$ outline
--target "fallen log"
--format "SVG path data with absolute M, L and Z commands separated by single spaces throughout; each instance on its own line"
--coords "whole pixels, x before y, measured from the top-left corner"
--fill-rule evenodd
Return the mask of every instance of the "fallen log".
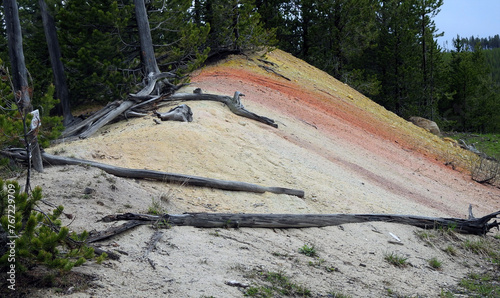
M 170 183 L 176 183 L 188 186 L 193 186 L 206 187 L 224 190 L 253 192 L 254 193 L 260 193 L 269 192 L 277 194 L 286 194 L 303 198 L 305 194 L 303 190 L 292 189 L 281 187 L 270 187 L 244 182 L 217 179 L 157 171 L 151 170 L 133 169 L 114 166 L 87 160 L 57 156 L 46 153 L 42 153 L 42 158 L 45 163 L 50 166 L 61 165 L 85 165 L 95 167 L 113 175 L 126 178 L 147 179 Z M 4 150 L 0 151 L 0 155 L 19 161 L 27 161 L 26 153 L 21 148 L 9 148 Z
M 123 101 L 114 101 L 90 117 L 65 129 L 60 137 L 69 140 L 81 138 L 82 139 L 87 138 L 93 134 L 99 129 L 112 121 L 121 115 L 138 117 L 146 116 L 148 110 L 150 111 L 157 107 L 160 101 L 180 101 L 207 100 L 221 102 L 225 104 L 234 114 L 254 120 L 276 128 L 278 127 L 274 120 L 263 116 L 258 115 L 245 109 L 239 98 L 245 95 L 236 90 L 233 97 L 213 94 L 193 93 L 177 93 L 169 96 L 163 95 L 152 96 L 147 92 L 152 92 L 158 78 L 170 77 L 170 73 L 160 73 L 162 74 L 153 75 L 144 89 L 135 94 L 130 94 L 130 99 Z
M 83 139 L 90 136 L 102 127 L 112 121 L 119 116 L 127 113 L 127 111 L 131 110 L 136 106 L 141 105 L 140 101 L 147 101 L 153 99 L 160 98 L 160 96 L 152 96 L 151 93 L 153 92 L 158 80 L 166 78 L 173 78 L 177 77 L 176 75 L 168 72 L 163 73 L 149 73 L 146 86 L 138 92 L 134 94 L 129 94 L 129 99 L 122 101 L 114 101 L 90 117 L 81 122 L 68 127 L 62 132 L 61 138 L 70 138 L 68 139 L 79 138 Z
M 467 234 L 484 235 L 493 228 L 499 228 L 499 223 L 495 220 L 492 224 L 490 221 L 499 217 L 500 211 L 478 218 L 465 219 L 455 218 L 427 217 L 420 216 L 408 215 L 374 214 L 243 214 L 207 213 L 165 214 L 161 216 L 142 214 L 127 213 L 123 214 L 111 215 L 102 218 L 102 222 L 107 222 L 123 220 L 131 220 L 137 223 L 141 222 L 144 224 L 156 223 L 157 225 L 178 226 L 190 226 L 206 228 L 239 228 L 243 227 L 258 228 L 303 228 L 333 226 L 352 223 L 377 222 L 385 222 L 409 225 L 425 229 L 448 228 L 452 229 L 457 232 Z
M 122 103 L 118 101 L 115 101 L 108 104 L 103 108 L 99 111 L 95 113 L 91 116 L 84 120 L 68 127 L 61 133 L 61 138 L 66 138 L 77 137 L 80 132 L 84 131 L 92 126 L 94 122 L 98 121 L 98 120 L 106 115 L 119 106 Z
M 149 179 L 169 183 L 177 183 L 189 186 L 194 186 L 214 188 L 218 189 L 236 191 L 244 191 L 257 193 L 272 192 L 270 193 L 293 195 L 293 196 L 304 197 L 304 191 L 280 187 L 269 187 L 243 182 L 216 179 L 157 171 L 137 169 L 132 169 L 114 166 L 87 160 L 59 156 L 43 153 L 42 155 L 43 161 L 50 165 L 86 165 L 98 168 L 110 174 L 120 177 L 142 179 Z M 17 151 L 15 156 L 19 158 L 19 154 Z
M 119 106 L 112 110 L 102 117 L 100 118 L 96 121 L 84 131 L 80 133 L 79 133 L 78 137 L 82 139 L 87 138 L 90 136 L 102 127 L 113 120 L 120 115 L 126 111 L 136 103 L 136 102 L 131 100 L 127 100 L 119 105 Z

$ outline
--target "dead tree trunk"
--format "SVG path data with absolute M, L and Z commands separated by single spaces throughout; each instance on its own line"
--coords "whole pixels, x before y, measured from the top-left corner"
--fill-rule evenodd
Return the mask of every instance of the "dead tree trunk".
M 30 90 L 28 84 L 28 78 L 22 42 L 22 34 L 18 11 L 18 6 L 16 0 L 7 0 L 3 1 L 6 32 L 7 34 L 9 55 L 12 69 L 13 84 L 16 102 L 23 117 L 33 111 L 30 96 Z M 25 131 L 26 147 L 32 157 L 33 168 L 39 172 L 43 172 L 43 165 L 39 145 L 37 141 L 36 129 L 27 131 L 25 126 Z M 30 170 L 31 162 L 28 163 L 28 173 Z M 29 183 L 26 184 L 28 188 Z
M 135 10 L 136 17 L 140 40 L 141 50 L 141 57 L 147 77 L 151 74 L 156 74 L 160 73 L 156 60 L 154 52 L 151 34 L 149 24 L 147 13 L 145 6 L 144 0 L 134 0 Z
M 244 95 L 236 91 L 233 97 L 221 95 L 197 93 L 176 93 L 169 96 L 163 97 L 159 95 L 154 97 L 150 95 L 153 91 L 157 80 L 163 78 L 170 78 L 176 76 L 169 73 L 159 73 L 161 74 L 151 75 L 147 85 L 139 92 L 134 94 L 130 94 L 130 99 L 124 102 L 116 101 L 109 104 L 104 108 L 85 120 L 75 125 L 68 127 L 62 134 L 61 138 L 65 139 L 80 138 L 87 138 L 99 129 L 120 115 L 141 117 L 147 115 L 148 111 L 152 110 L 154 106 L 160 102 L 206 100 L 221 102 L 225 104 L 234 114 L 254 120 L 276 128 L 278 127 L 274 120 L 263 116 L 258 115 L 245 109 L 239 97 Z
M 154 223 L 158 225 L 179 226 L 190 226 L 206 228 L 239 228 L 243 227 L 258 228 L 304 228 L 333 226 L 352 223 L 376 222 L 385 222 L 402 224 L 414 226 L 425 229 L 446 228 L 452 228 L 457 232 L 467 234 L 484 235 L 493 228 L 498 228 L 499 224 L 496 220 L 490 224 L 490 220 L 498 218 L 499 211 L 480 218 L 473 218 L 469 219 L 429 217 L 406 215 L 374 214 L 238 214 L 216 213 L 204 213 L 166 214 L 162 216 L 129 213 L 114 215 L 110 215 L 102 218 L 102 222 L 108 222 L 124 220 L 131 221 L 134 227 L 140 223 L 145 224 L 149 224 Z M 105 231 L 98 234 L 101 236 L 98 240 L 111 237 L 114 233 Z M 123 225 L 120 232 L 124 231 Z
M 90 136 L 102 127 L 120 115 L 131 107 L 136 103 L 130 100 L 126 100 L 128 101 L 122 102 L 118 101 L 110 103 L 104 108 L 92 116 L 81 122 L 75 125 L 68 127 L 62 134 L 61 138 L 66 138 L 77 137 L 82 139 L 86 138 Z
M 45 0 L 39 0 L 39 4 L 47 43 L 54 77 L 57 97 L 60 101 L 63 117 L 63 124 L 67 127 L 74 119 L 70 107 L 68 86 L 61 57 L 62 57 L 58 40 L 54 19 L 48 10 Z
M 64 157 L 43 153 L 43 159 L 46 164 L 50 166 L 59 165 L 86 165 L 98 168 L 110 174 L 121 177 L 129 178 L 154 180 L 169 183 L 176 183 L 189 186 L 193 186 L 206 187 L 225 190 L 238 191 L 243 191 L 257 193 L 272 192 L 270 193 L 293 195 L 293 196 L 304 197 L 305 193 L 301 190 L 278 187 L 268 187 L 250 183 L 216 179 L 208 178 L 150 170 L 146 170 L 123 168 L 91 161 L 79 159 Z M 26 153 L 21 149 L 15 148 L 0 150 L 0 155 L 20 161 L 27 161 Z
M 249 183 L 208 178 L 149 170 L 131 169 L 113 166 L 86 160 L 77 159 L 57 156 L 44 153 L 43 158 L 46 163 L 50 165 L 87 165 L 99 168 L 108 173 L 116 176 L 129 178 L 148 179 L 171 183 L 179 183 L 185 185 L 197 186 L 236 191 L 244 191 L 258 193 L 270 192 L 278 194 L 286 194 L 300 197 L 304 197 L 304 191 L 279 187 L 267 187 Z

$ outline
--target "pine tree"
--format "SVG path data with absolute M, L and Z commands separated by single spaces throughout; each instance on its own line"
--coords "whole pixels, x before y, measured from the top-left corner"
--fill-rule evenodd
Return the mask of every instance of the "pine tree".
M 60 39 L 63 51 L 63 61 L 68 72 L 68 86 L 76 104 L 95 102 L 104 103 L 124 97 L 126 93 L 130 92 L 132 76 L 127 74 L 134 74 L 134 69 L 129 68 L 138 57 L 139 49 L 134 40 L 127 39 L 127 27 L 133 23 L 131 19 L 133 15 L 133 5 L 129 4 L 119 5 L 116 1 L 108 0 L 101 1 L 93 0 L 70 0 L 58 3 L 56 17 L 58 26 L 60 30 Z
M 418 43 L 417 36 L 418 28 L 416 27 L 417 21 L 416 16 L 412 13 L 413 1 L 398 1 L 390 0 L 382 2 L 378 8 L 378 12 L 377 29 L 379 33 L 377 43 L 376 53 L 373 66 L 377 71 L 382 86 L 380 95 L 374 98 L 380 103 L 397 114 L 403 116 L 412 103 L 409 103 L 413 80 L 417 77 L 418 62 Z
M 188 73 L 201 65 L 206 59 L 210 50 L 206 45 L 210 25 L 202 23 L 196 18 L 201 18 L 200 11 L 191 6 L 193 1 L 185 0 L 179 0 L 169 1 L 166 3 L 160 0 L 150 2 L 147 6 L 152 38 L 159 67 L 161 71 L 167 71 L 177 73 L 181 75 Z
M 309 54 L 307 58 L 313 65 L 316 65 L 338 79 L 348 83 L 356 85 L 356 81 L 353 76 L 361 66 L 359 61 L 364 51 L 372 47 L 376 37 L 375 26 L 375 16 L 374 1 L 370 0 L 330 0 L 318 2 L 313 24 L 310 30 L 310 38 L 312 46 Z
M 421 116 L 435 120 L 437 119 L 437 105 L 441 88 L 439 76 L 440 67 L 442 59 L 437 43 L 436 39 L 439 35 L 435 24 L 432 19 L 436 16 L 439 11 L 439 7 L 443 4 L 443 0 L 423 0 L 416 3 L 416 12 L 419 17 L 419 43 L 421 56 L 420 57 L 421 62 L 420 71 L 421 84 L 420 89 L 421 93 L 416 95 L 418 99 L 416 101 L 417 108 L 416 113 Z
M 51 213 L 44 213 L 34 210 L 35 205 L 42 199 L 42 191 L 40 187 L 35 188 L 30 194 L 21 191 L 17 182 L 0 180 L 0 210 L 2 215 L 0 219 L 0 264 L 2 268 L 14 268 L 16 272 L 21 273 L 34 264 L 42 264 L 67 271 L 71 270 L 75 266 L 83 264 L 86 260 L 94 257 L 94 249 L 86 246 L 83 241 L 89 234 L 85 231 L 79 235 L 70 234 L 68 227 L 61 227 L 60 217 L 63 211 L 63 207 L 59 206 Z M 97 261 L 101 261 L 107 255 L 102 255 Z
M 499 108 L 497 92 L 498 88 L 491 79 L 490 72 L 487 66 L 483 51 L 479 43 L 475 47 L 472 52 L 466 41 L 458 36 L 453 41 L 455 49 L 451 53 L 451 58 L 447 75 L 448 79 L 448 83 L 446 97 L 440 105 L 440 109 L 444 117 L 451 122 L 452 128 L 461 131 L 474 131 L 478 132 L 495 131 L 500 127 L 498 120 Z
M 273 31 L 264 29 L 264 25 L 261 21 L 261 17 L 256 8 L 253 0 L 232 0 L 228 1 L 220 0 L 200 0 L 196 2 L 198 7 L 194 14 L 194 18 L 199 18 L 198 23 L 208 25 L 210 29 L 206 46 L 211 48 L 211 54 L 226 53 L 237 53 L 246 50 L 255 50 L 262 46 L 272 44 L 274 39 L 274 35 Z

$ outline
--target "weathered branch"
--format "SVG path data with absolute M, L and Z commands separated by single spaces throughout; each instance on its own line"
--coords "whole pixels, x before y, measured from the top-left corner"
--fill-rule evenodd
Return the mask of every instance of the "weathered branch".
M 368 214 L 237 214 L 215 213 L 187 213 L 178 215 L 172 214 L 166 214 L 162 216 L 158 216 L 128 213 L 115 215 L 108 215 L 101 220 L 105 222 L 124 220 L 131 220 L 145 224 L 156 222 L 160 224 L 164 223 L 170 226 L 191 226 L 207 228 L 238 228 L 242 227 L 261 228 L 303 228 L 333 226 L 352 223 L 375 222 L 373 221 L 396 223 L 414 226 L 426 229 L 432 229 L 442 227 L 453 228 L 456 232 L 468 234 L 484 235 L 493 228 L 498 228 L 499 224 L 496 220 L 492 223 L 488 223 L 493 219 L 498 219 L 499 211 L 480 218 L 467 219 L 451 218 L 429 217 L 406 215 Z
M 245 109 L 240 100 L 240 96 L 245 96 L 236 90 L 233 97 L 220 95 L 196 93 L 179 93 L 163 98 L 160 96 L 152 96 L 147 92 L 152 92 L 157 79 L 174 76 L 169 73 L 160 73 L 158 74 L 150 74 L 147 86 L 136 94 L 129 94 L 133 100 L 122 101 L 116 101 L 109 104 L 104 108 L 85 120 L 69 127 L 62 132 L 62 138 L 86 138 L 90 136 L 102 127 L 122 114 L 126 116 L 144 116 L 148 106 L 155 106 L 160 100 L 167 101 L 210 100 L 225 103 L 234 114 L 254 120 L 277 128 L 278 126 L 273 119 L 258 115 Z M 137 111 L 136 108 L 143 108 L 145 111 Z M 136 102 L 142 100 L 144 101 L 139 103 Z
M 300 197 L 304 197 L 304 191 L 279 187 L 267 187 L 249 183 L 208 178 L 150 170 L 135 169 L 123 168 L 87 160 L 64 157 L 43 153 L 42 157 L 44 161 L 50 165 L 89 165 L 101 169 L 110 174 L 121 177 L 143 179 L 149 179 L 169 183 L 178 183 L 190 186 L 196 186 L 213 188 L 225 190 L 240 191 L 244 191 L 258 193 L 271 192 L 271 193 L 292 195 Z
M 118 234 L 122 233 L 139 225 L 144 224 L 144 222 L 142 221 L 137 220 L 133 221 L 127 222 L 119 226 L 113 227 L 110 228 L 104 231 L 98 232 L 90 235 L 86 241 L 86 243 L 90 243 L 99 241 L 104 240 Z
M 267 71 L 267 72 L 271 72 L 275 74 L 280 77 L 289 81 L 291 81 L 291 79 L 279 73 L 270 67 L 263 65 L 259 65 L 259 67 L 260 67 Z
M 237 115 L 261 122 L 262 123 L 272 126 L 276 128 L 278 127 L 274 120 L 263 116 L 260 116 L 245 109 L 240 100 L 240 96 L 245 96 L 237 91 L 236 91 L 233 97 L 220 95 L 211 94 L 195 93 L 177 93 L 172 95 L 165 99 L 167 101 L 179 101 L 202 100 L 207 100 L 212 101 L 221 102 L 227 105 L 232 112 Z
M 146 250 L 145 251 L 142 257 L 142 259 L 148 260 L 153 269 L 156 269 L 156 267 L 153 260 L 149 258 L 149 253 L 155 248 L 156 244 L 161 238 L 163 235 L 163 233 L 157 230 L 151 237 L 150 241 L 147 244 Z
M 62 132 L 61 138 L 67 138 L 76 136 L 82 131 L 84 131 L 93 125 L 93 123 L 97 121 L 116 108 L 122 103 L 118 101 L 115 101 L 108 104 L 102 109 L 83 121 L 68 127 Z
M 89 137 L 99 129 L 114 119 L 135 104 L 135 102 L 129 100 L 122 103 L 116 108 L 108 113 L 103 117 L 99 119 L 95 122 L 87 129 L 83 132 L 79 134 L 79 138 L 83 139 Z
M 59 165 L 86 165 L 98 168 L 108 173 L 119 177 L 154 180 L 169 183 L 178 183 L 189 186 L 194 186 L 214 188 L 218 189 L 236 191 L 242 191 L 260 193 L 269 192 L 279 194 L 284 194 L 302 197 L 305 195 L 303 190 L 292 189 L 280 187 L 268 187 L 250 183 L 201 177 L 150 170 L 132 169 L 114 166 L 87 160 L 59 156 L 43 153 L 42 155 L 43 161 L 50 166 Z M 19 160 L 27 160 L 26 154 L 22 149 L 16 148 L 12 148 L 0 151 L 0 155 Z
M 154 90 L 154 88 L 156 85 L 157 80 L 164 78 L 175 78 L 176 76 L 177 75 L 168 72 L 165 72 L 161 73 L 150 73 L 148 76 L 147 81 L 147 85 L 141 90 L 137 93 L 129 95 L 133 98 L 140 99 L 147 99 L 151 98 L 151 94 Z

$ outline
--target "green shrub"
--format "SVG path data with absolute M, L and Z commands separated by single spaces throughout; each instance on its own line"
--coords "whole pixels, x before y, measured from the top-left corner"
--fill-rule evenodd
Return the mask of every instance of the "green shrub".
M 52 213 L 45 213 L 35 207 L 42 198 L 42 189 L 38 186 L 29 194 L 20 191 L 20 185 L 16 182 L 5 182 L 0 179 L 1 218 L 0 235 L 0 256 L 0 266 L 7 268 L 14 268 L 16 272 L 25 271 L 27 267 L 36 264 L 42 264 L 49 267 L 69 271 L 75 266 L 83 264 L 86 260 L 95 257 L 93 248 L 85 246 L 83 241 L 88 235 L 86 231 L 79 235 L 73 234 L 69 236 L 69 229 L 61 225 L 60 216 L 63 210 L 62 205 L 54 209 Z
M 315 247 L 312 245 L 310 246 L 306 244 L 300 248 L 299 249 L 299 253 L 303 254 L 310 257 L 314 257 L 318 255 L 317 254 Z
M 4 66 L 0 58 L 0 73 L 7 74 L 0 79 L 0 150 L 8 146 L 25 148 L 23 121 L 24 115 L 20 112 L 16 104 L 13 91 L 9 83 L 8 71 Z M 38 108 L 42 124 L 38 129 L 37 135 L 39 144 L 43 147 L 48 147 L 51 140 L 57 139 L 61 134 L 64 127 L 62 123 L 62 117 L 54 116 L 50 116 L 50 110 L 60 101 L 54 98 L 55 89 L 54 85 L 50 84 L 46 88 L 44 93 L 30 100 L 34 110 Z M 26 116 L 26 121 L 27 129 L 29 130 L 32 118 L 32 115 L 28 113 Z

